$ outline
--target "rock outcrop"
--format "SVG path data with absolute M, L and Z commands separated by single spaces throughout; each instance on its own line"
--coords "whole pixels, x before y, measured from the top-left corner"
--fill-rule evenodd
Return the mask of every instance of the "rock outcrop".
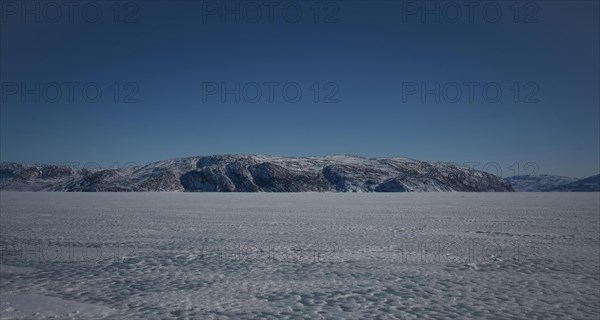
M 212 156 L 183 158 L 156 162 L 147 165 L 117 169 L 79 169 L 66 166 L 50 165 L 27 165 L 12 163 L 0 163 L 0 189 L 30 191 L 78 191 L 91 192 L 110 191 L 114 192 L 135 191 L 256 192 L 404 192 L 427 191 L 513 191 L 511 185 L 504 180 L 494 175 L 449 163 L 420 161 L 406 158 L 368 158 L 352 156 L 306 157 L 282 157 L 247 155 L 217 155 Z

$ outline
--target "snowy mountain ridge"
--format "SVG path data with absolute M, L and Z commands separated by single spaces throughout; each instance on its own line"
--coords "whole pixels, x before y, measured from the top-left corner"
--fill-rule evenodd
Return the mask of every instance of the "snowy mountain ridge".
M 541 174 L 543 175 L 527 175 L 508 177 L 504 179 L 509 182 L 515 191 L 530 192 L 595 192 L 600 191 L 600 175 L 597 175 L 580 179 L 571 177 Z
M 347 192 L 403 192 L 426 191 L 513 191 L 511 185 L 495 175 L 450 163 L 415 160 L 401 157 L 369 158 L 347 155 L 316 157 L 283 157 L 259 155 L 213 155 L 164 160 L 141 166 L 116 169 L 81 169 L 56 165 L 28 165 L 13 163 L 0 163 L 0 190 L 40 191 L 83 191 L 87 192 L 108 191 L 184 191 L 207 192 Z

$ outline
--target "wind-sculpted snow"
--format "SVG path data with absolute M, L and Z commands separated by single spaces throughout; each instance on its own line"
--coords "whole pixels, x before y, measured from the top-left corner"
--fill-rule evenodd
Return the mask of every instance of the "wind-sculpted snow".
M 0 192 L 0 319 L 420 319 L 598 319 L 600 295 L 600 215 L 600 198 L 594 193 L 266 193 L 42 193 Z
M 281 157 L 246 155 L 221 155 L 217 156 L 193 157 L 156 162 L 145 166 L 119 169 L 87 170 L 51 165 L 27 165 L 4 163 L 0 165 L 0 188 L 6 190 L 39 191 L 181 191 L 217 192 L 304 192 L 308 191 L 359 192 L 463 191 L 513 191 L 509 183 L 491 174 L 447 163 L 419 161 L 405 158 L 366 158 L 351 156 L 309 157 Z

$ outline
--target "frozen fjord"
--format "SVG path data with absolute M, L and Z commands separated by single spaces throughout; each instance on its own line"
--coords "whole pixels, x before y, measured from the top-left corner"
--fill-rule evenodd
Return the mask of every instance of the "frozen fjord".
M 152 319 L 175 318 L 215 319 L 266 318 L 356 319 L 361 318 L 394 319 L 491 318 L 596 319 L 600 310 L 600 217 L 600 193 L 391 193 L 387 194 L 333 193 L 26 193 L 0 192 L 0 242 L 2 250 L 0 316 L 4 318 L 147 318 Z

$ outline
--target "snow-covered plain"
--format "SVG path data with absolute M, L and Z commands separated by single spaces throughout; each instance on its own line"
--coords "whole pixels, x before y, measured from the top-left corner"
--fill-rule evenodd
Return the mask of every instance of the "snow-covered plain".
M 246 319 L 251 318 L 344 319 L 598 319 L 600 311 L 600 193 L 250 193 L 25 193 L 1 192 L 0 197 L 0 243 L 2 251 L 0 275 L 0 319 L 82 319 L 95 318 L 118 319 Z

